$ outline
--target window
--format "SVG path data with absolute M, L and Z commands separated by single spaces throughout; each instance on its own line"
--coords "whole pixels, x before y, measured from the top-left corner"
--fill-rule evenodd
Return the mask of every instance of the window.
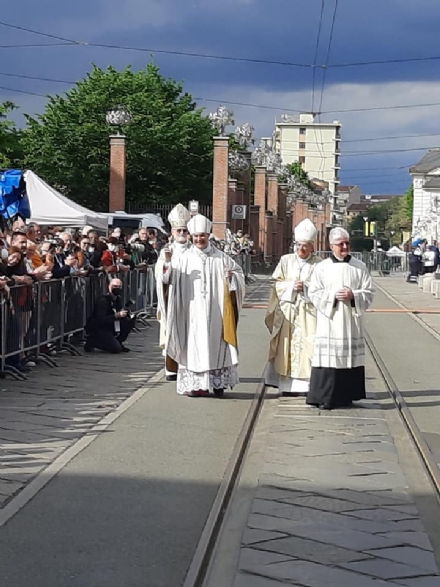
M 305 164 L 305 160 L 306 160 L 305 156 L 300 156 L 299 159 L 299 163 L 303 165 Z
M 301 149 L 305 149 L 306 145 L 306 143 L 304 142 L 300 142 L 299 144 L 299 148 Z
M 300 135 L 306 135 L 306 129 L 305 127 L 301 127 L 299 130 Z

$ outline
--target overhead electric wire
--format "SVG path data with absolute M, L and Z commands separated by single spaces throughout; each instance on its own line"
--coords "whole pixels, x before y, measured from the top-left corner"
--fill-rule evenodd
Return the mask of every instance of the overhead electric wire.
M 0 90 L 10 91 L 11 92 L 15 92 L 42 97 L 46 98 L 48 97 L 47 94 L 42 94 L 34 92 L 22 90 L 15 88 L 11 88 L 3 86 L 0 86 Z
M 4 45 L 0 45 L 0 49 L 19 48 L 25 48 L 48 47 L 52 47 L 67 46 L 76 45 L 76 43 L 66 42 L 59 42 L 55 43 L 38 43 L 26 44 Z
M 333 39 L 336 20 L 339 2 L 339 0 L 335 0 L 335 6 L 333 14 L 332 21 L 326 58 L 322 77 L 321 92 L 319 106 L 318 111 L 321 112 L 325 87 L 326 80 L 326 76 L 328 68 L 330 58 L 331 50 Z
M 316 80 L 316 65 L 318 56 L 319 46 L 322 29 L 323 19 L 325 4 L 325 0 L 321 0 L 321 8 L 318 26 L 315 48 L 312 70 L 312 78 L 311 101 L 311 112 L 314 112 L 315 82 Z
M 137 47 L 112 44 L 96 43 L 85 41 L 79 41 L 58 36 L 33 29 L 12 24 L 0 21 L 0 25 L 10 28 L 66 42 L 66 46 L 86 46 L 119 50 L 125 50 L 168 54 L 191 57 L 224 60 L 293 67 L 320 69 L 325 69 L 325 65 L 301 63 L 295 63 L 287 61 L 258 59 L 254 59 L 241 57 L 236 57 L 179 51 L 173 51 L 153 48 Z M 382 65 L 415 62 L 432 61 L 440 60 L 440 56 L 427 56 L 423 57 L 415 57 L 396 59 L 377 60 L 358 62 L 337 63 L 326 66 L 330 69 L 376 65 Z M 40 46 L 40 45 L 12 45 L 0 47 L 1 48 L 12 48 Z M 58 46 L 55 42 L 55 44 L 41 45 L 45 47 Z
M 5 27 L 30 33 L 35 34 L 49 38 L 74 44 L 81 44 L 81 42 L 48 33 L 38 31 L 17 25 L 12 24 L 0 21 L 0 25 Z

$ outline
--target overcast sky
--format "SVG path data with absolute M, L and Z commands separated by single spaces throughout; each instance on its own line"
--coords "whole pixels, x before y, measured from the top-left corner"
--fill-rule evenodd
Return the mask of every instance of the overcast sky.
M 70 87 L 65 84 L 15 78 L 3 74 L 27 75 L 73 81 L 84 77 L 92 62 L 103 68 L 111 64 L 120 69 L 130 63 L 135 69 L 144 67 L 151 55 L 163 74 L 184 82 L 184 86 L 208 112 L 224 101 L 270 106 L 266 108 L 238 105 L 228 105 L 234 112 L 237 125 L 247 121 L 254 126 L 256 137 L 271 135 L 276 117 L 289 110 L 310 111 L 312 106 L 312 72 L 322 3 L 324 9 L 316 64 L 321 65 L 326 62 L 336 0 L 123 0 L 77 0 L 73 3 L 54 0 L 14 0 L 0 16 L 0 21 L 78 41 L 143 48 L 146 52 L 85 46 L 3 47 L 7 45 L 57 43 L 54 39 L 0 26 L 0 100 L 13 100 L 22 112 L 35 113 L 44 110 L 45 98 L 16 91 L 44 94 L 60 93 Z M 341 178 L 343 184 L 358 184 L 366 194 L 402 193 L 409 185 L 408 167 L 422 157 L 425 149 L 440 146 L 440 60 L 420 61 L 328 68 L 322 100 L 322 120 L 340 120 L 342 124 L 343 152 Z M 339 0 L 328 65 L 433 57 L 439 57 L 440 0 Z M 307 67 L 161 54 L 155 49 L 308 65 Z M 319 108 L 323 70 L 319 67 L 315 72 L 315 111 Z M 334 111 L 437 103 L 433 106 L 353 112 Z M 407 138 L 377 140 L 402 135 Z

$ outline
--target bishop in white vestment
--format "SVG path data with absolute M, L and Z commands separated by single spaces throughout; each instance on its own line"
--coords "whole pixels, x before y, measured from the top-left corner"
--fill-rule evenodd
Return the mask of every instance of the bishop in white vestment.
M 159 344 L 165 356 L 166 327 L 167 323 L 167 307 L 170 294 L 169 288 L 172 286 L 164 282 L 163 276 L 167 269 L 166 265 L 167 261 L 176 264 L 181 254 L 187 251 L 191 246 L 188 236 L 187 224 L 191 218 L 191 213 L 180 203 L 174 207 L 168 216 L 168 220 L 171 226 L 172 242 L 161 250 L 159 257 L 155 266 L 155 276 L 158 302 L 157 311 L 157 317 L 160 323 Z M 166 380 L 171 381 L 176 380 L 177 376 L 177 366 L 170 362 L 165 364 Z
M 316 311 L 308 295 L 308 288 L 313 272 L 321 259 L 313 253 L 317 230 L 308 218 L 299 223 L 294 232 L 296 248 L 296 252 L 282 256 L 272 276 L 275 281 L 270 298 L 265 322 L 271 334 L 268 365 L 266 371 L 266 384 L 277 387 L 282 395 L 304 395 L 308 393 L 316 322 Z
M 163 277 L 164 281 L 173 284 L 169 296 L 166 341 L 166 358 L 178 363 L 177 388 L 178 393 L 193 396 L 206 396 L 212 389 L 217 396 L 222 396 L 225 389 L 234 387 L 238 382 L 238 359 L 237 326 L 238 316 L 242 306 L 245 288 L 242 269 L 227 255 L 214 247 L 209 242 L 212 223 L 202 215 L 196 215 L 187 225 L 193 240 L 193 246 L 177 260 L 176 264 L 168 263 Z
M 354 401 L 365 398 L 365 346 L 363 316 L 373 300 L 374 290 L 371 277 L 365 264 L 349 254 L 350 245 L 348 232 L 341 227 L 337 227 L 330 232 L 329 239 L 333 255 L 318 265 L 313 275 L 309 288 L 309 296 L 317 310 L 317 322 L 309 393 L 307 397 L 307 403 L 325 409 L 349 406 Z

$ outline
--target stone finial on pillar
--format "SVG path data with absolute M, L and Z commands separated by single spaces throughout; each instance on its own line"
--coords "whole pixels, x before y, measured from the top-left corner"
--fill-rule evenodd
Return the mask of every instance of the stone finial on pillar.
M 213 173 L 213 209 L 212 218 L 213 226 L 212 231 L 216 238 L 225 239 L 225 232 L 228 225 L 227 221 L 228 213 L 228 184 L 229 172 L 228 168 L 229 158 L 229 137 L 219 136 L 214 138 Z
M 125 211 L 126 168 L 126 137 L 123 135 L 110 135 L 110 167 L 109 190 L 109 212 L 121 211 Z

